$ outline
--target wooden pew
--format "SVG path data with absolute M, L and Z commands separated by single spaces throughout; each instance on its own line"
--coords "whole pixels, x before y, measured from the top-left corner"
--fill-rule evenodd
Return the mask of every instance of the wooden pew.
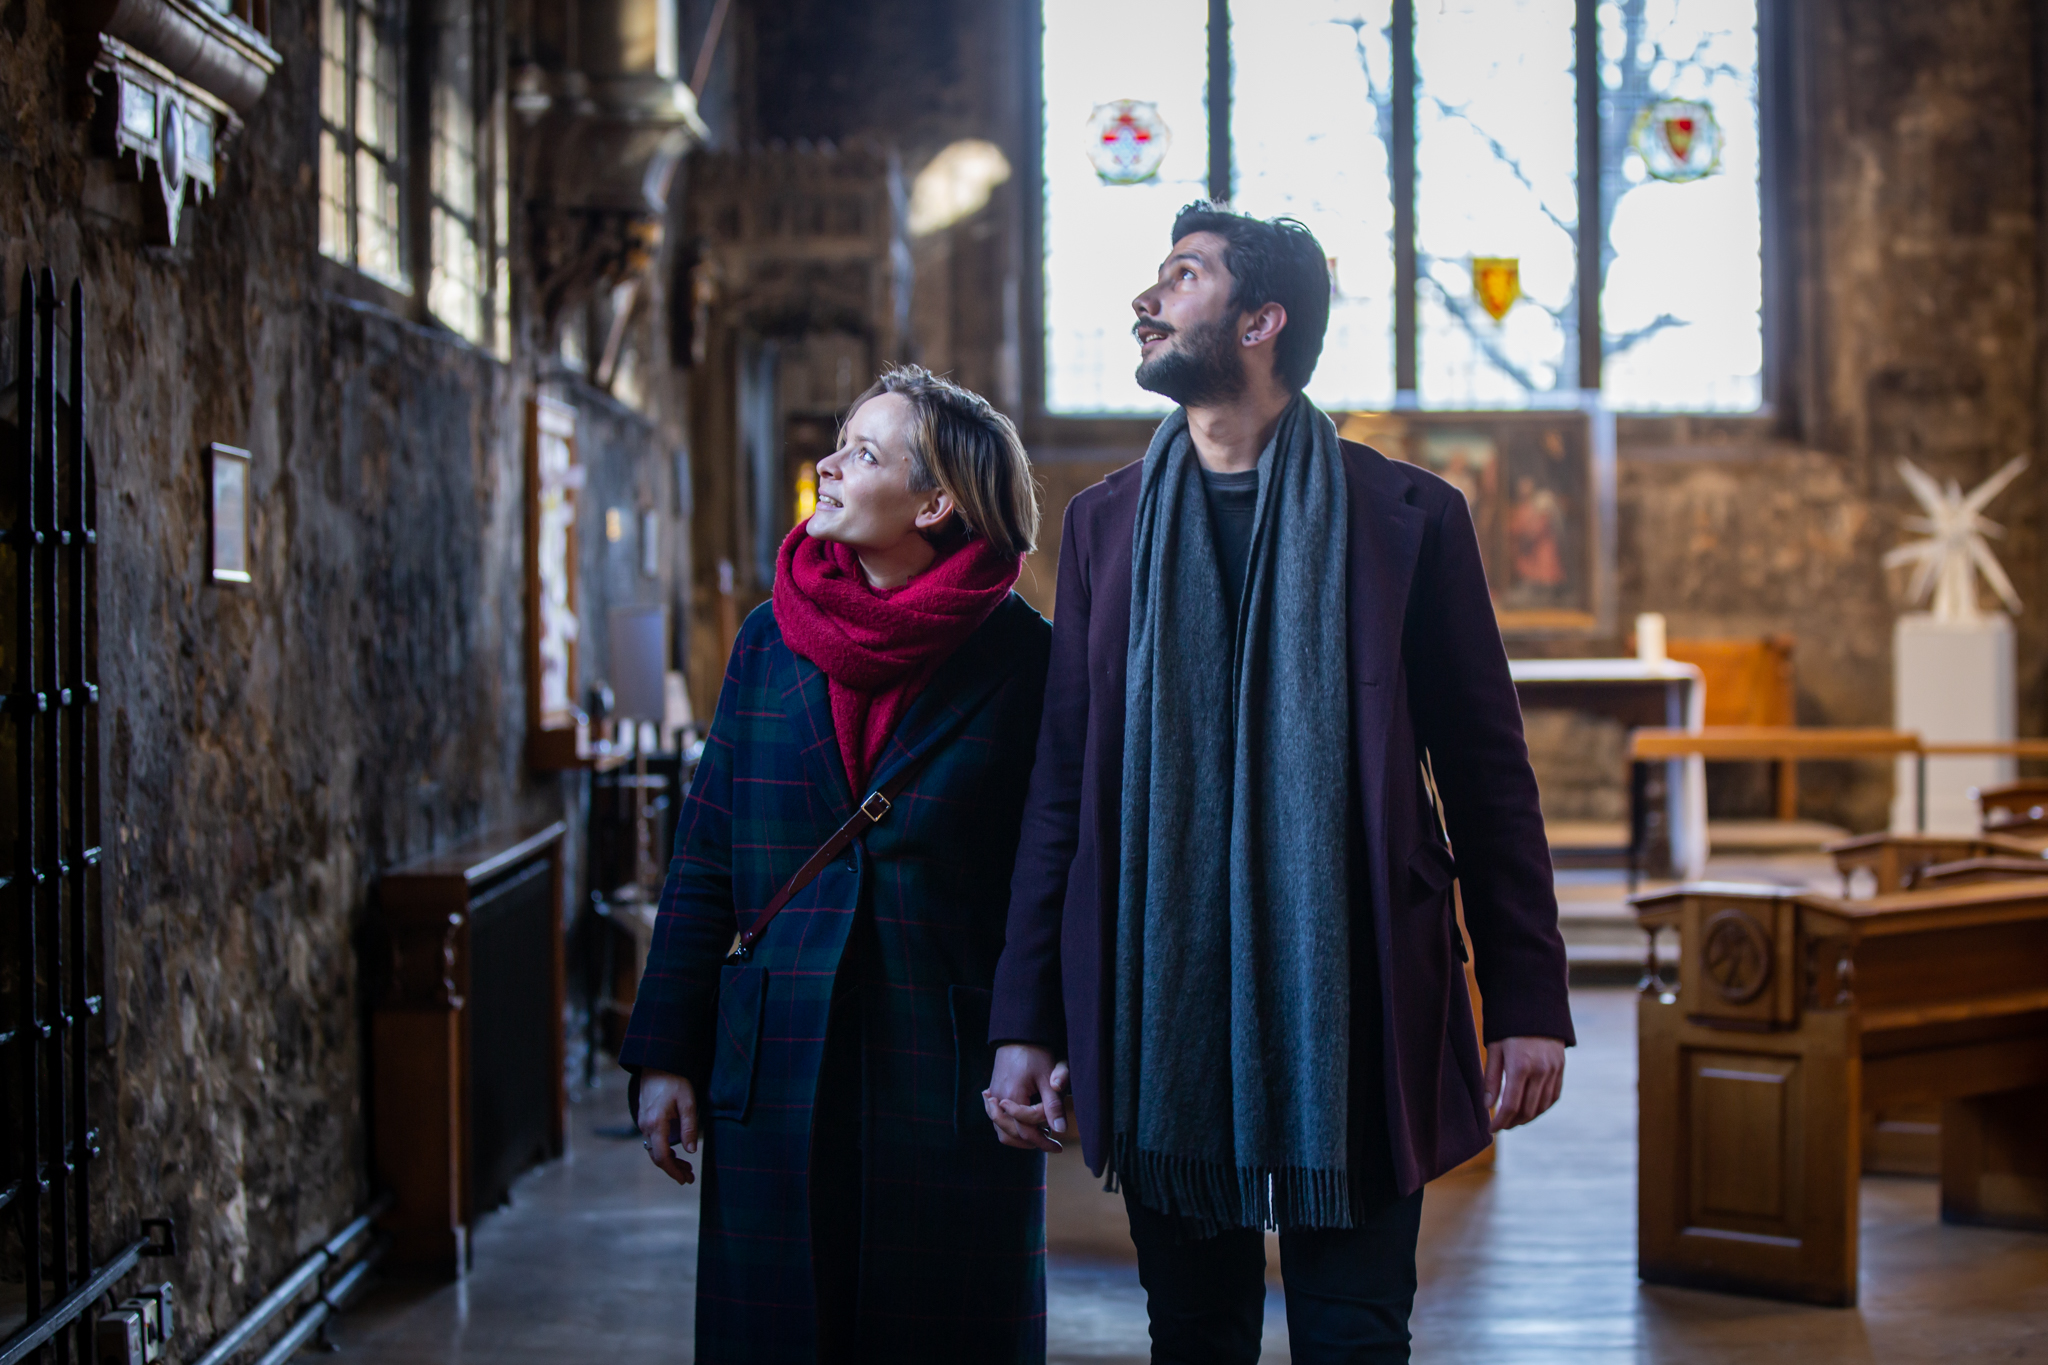
M 1987 857 L 2042 858 L 2039 844 L 1997 834 L 1963 835 L 1938 835 L 1873 833 L 1830 844 L 1826 848 L 1843 880 L 1844 895 L 1849 895 L 1850 879 L 1856 870 L 1867 867 L 1873 875 L 1877 894 L 1911 889 L 1924 869 L 1940 864 Z
M 1864 1118 L 1868 1113 L 1939 1102 L 1943 1221 L 2048 1230 L 2048 881 L 2032 878 L 1846 900 L 1777 887 L 1705 883 L 1639 897 L 1632 904 L 1651 938 L 1675 928 L 1682 942 L 1677 989 L 1647 973 L 1639 1000 L 1639 1274 L 1646 1281 L 1845 1306 L 1857 1298 L 1858 1193 Z
M 2048 877 L 2048 857 L 1980 856 L 1923 867 L 1913 878 L 1909 889 L 1923 889 L 2034 877 Z
M 1981 827 L 1987 832 L 1996 831 L 2037 835 L 2048 831 L 2048 780 L 2028 779 L 2004 785 L 1980 789 L 1976 793 L 1979 806 Z

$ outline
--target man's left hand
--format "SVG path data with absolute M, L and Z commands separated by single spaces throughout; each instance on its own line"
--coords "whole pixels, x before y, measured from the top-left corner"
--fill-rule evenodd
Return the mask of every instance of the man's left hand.
M 1488 1045 L 1484 1081 L 1486 1105 L 1492 1114 L 1490 1130 L 1496 1132 L 1532 1121 L 1551 1107 L 1560 1096 L 1565 1059 L 1565 1043 L 1544 1037 L 1511 1037 Z

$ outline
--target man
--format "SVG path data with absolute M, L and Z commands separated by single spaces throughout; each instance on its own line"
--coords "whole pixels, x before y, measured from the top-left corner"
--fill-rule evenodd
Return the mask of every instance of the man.
M 1197 202 L 1181 212 L 1156 283 L 1135 299 L 1140 384 L 1179 403 L 1142 460 L 1075 497 L 1066 514 L 1046 702 L 991 1013 L 997 1061 L 984 1105 L 1005 1144 L 1051 1149 L 1076 1118 L 1087 1163 L 1124 1193 L 1158 1362 L 1256 1361 L 1262 1333 L 1264 1227 L 1279 1228 L 1291 1347 L 1296 1362 L 1406 1360 L 1422 1185 L 1555 1102 L 1572 1031 L 1547 845 L 1509 673 L 1465 500 L 1439 477 L 1346 441 L 1302 394 L 1322 348 L 1331 285 L 1321 245 L 1295 221 L 1259 222 Z M 1461 882 L 1489 1044 L 1481 1071 L 1451 899 Z

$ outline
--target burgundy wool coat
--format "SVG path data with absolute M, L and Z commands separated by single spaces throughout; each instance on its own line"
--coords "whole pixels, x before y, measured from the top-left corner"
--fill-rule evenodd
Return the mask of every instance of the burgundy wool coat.
M 1452 879 L 1461 883 L 1488 1041 L 1521 1035 L 1574 1041 L 1548 847 L 1514 691 L 1467 504 L 1454 486 L 1424 470 L 1343 441 L 1349 508 L 1349 692 L 1364 869 L 1352 910 L 1352 938 L 1377 953 L 1379 1026 L 1353 1035 L 1378 1040 L 1385 1103 L 1357 1111 L 1385 1115 L 1394 1191 L 1403 1196 L 1482 1150 L 1488 1140 L 1479 1057 L 1452 904 Z M 1098 1175 L 1108 1154 L 1121 789 L 1133 534 L 1143 466 L 1132 463 L 1074 498 L 1065 515 L 1044 713 L 1013 878 L 1006 947 L 996 972 L 990 1040 L 1039 1044 L 1068 1059 L 1084 1157 Z M 1456 859 L 1439 840 L 1420 765 L 1429 755 Z

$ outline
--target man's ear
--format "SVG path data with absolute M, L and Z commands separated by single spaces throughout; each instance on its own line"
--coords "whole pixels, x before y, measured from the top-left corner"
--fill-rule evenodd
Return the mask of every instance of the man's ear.
M 955 505 L 950 493 L 941 488 L 931 493 L 925 503 L 919 508 L 914 523 L 916 530 L 925 533 L 931 533 L 945 526 L 954 514 Z
M 1277 337 L 1287 323 L 1287 315 L 1284 307 L 1276 302 L 1269 302 L 1244 317 L 1239 330 L 1241 344 L 1247 347 L 1253 347 L 1269 343 Z

